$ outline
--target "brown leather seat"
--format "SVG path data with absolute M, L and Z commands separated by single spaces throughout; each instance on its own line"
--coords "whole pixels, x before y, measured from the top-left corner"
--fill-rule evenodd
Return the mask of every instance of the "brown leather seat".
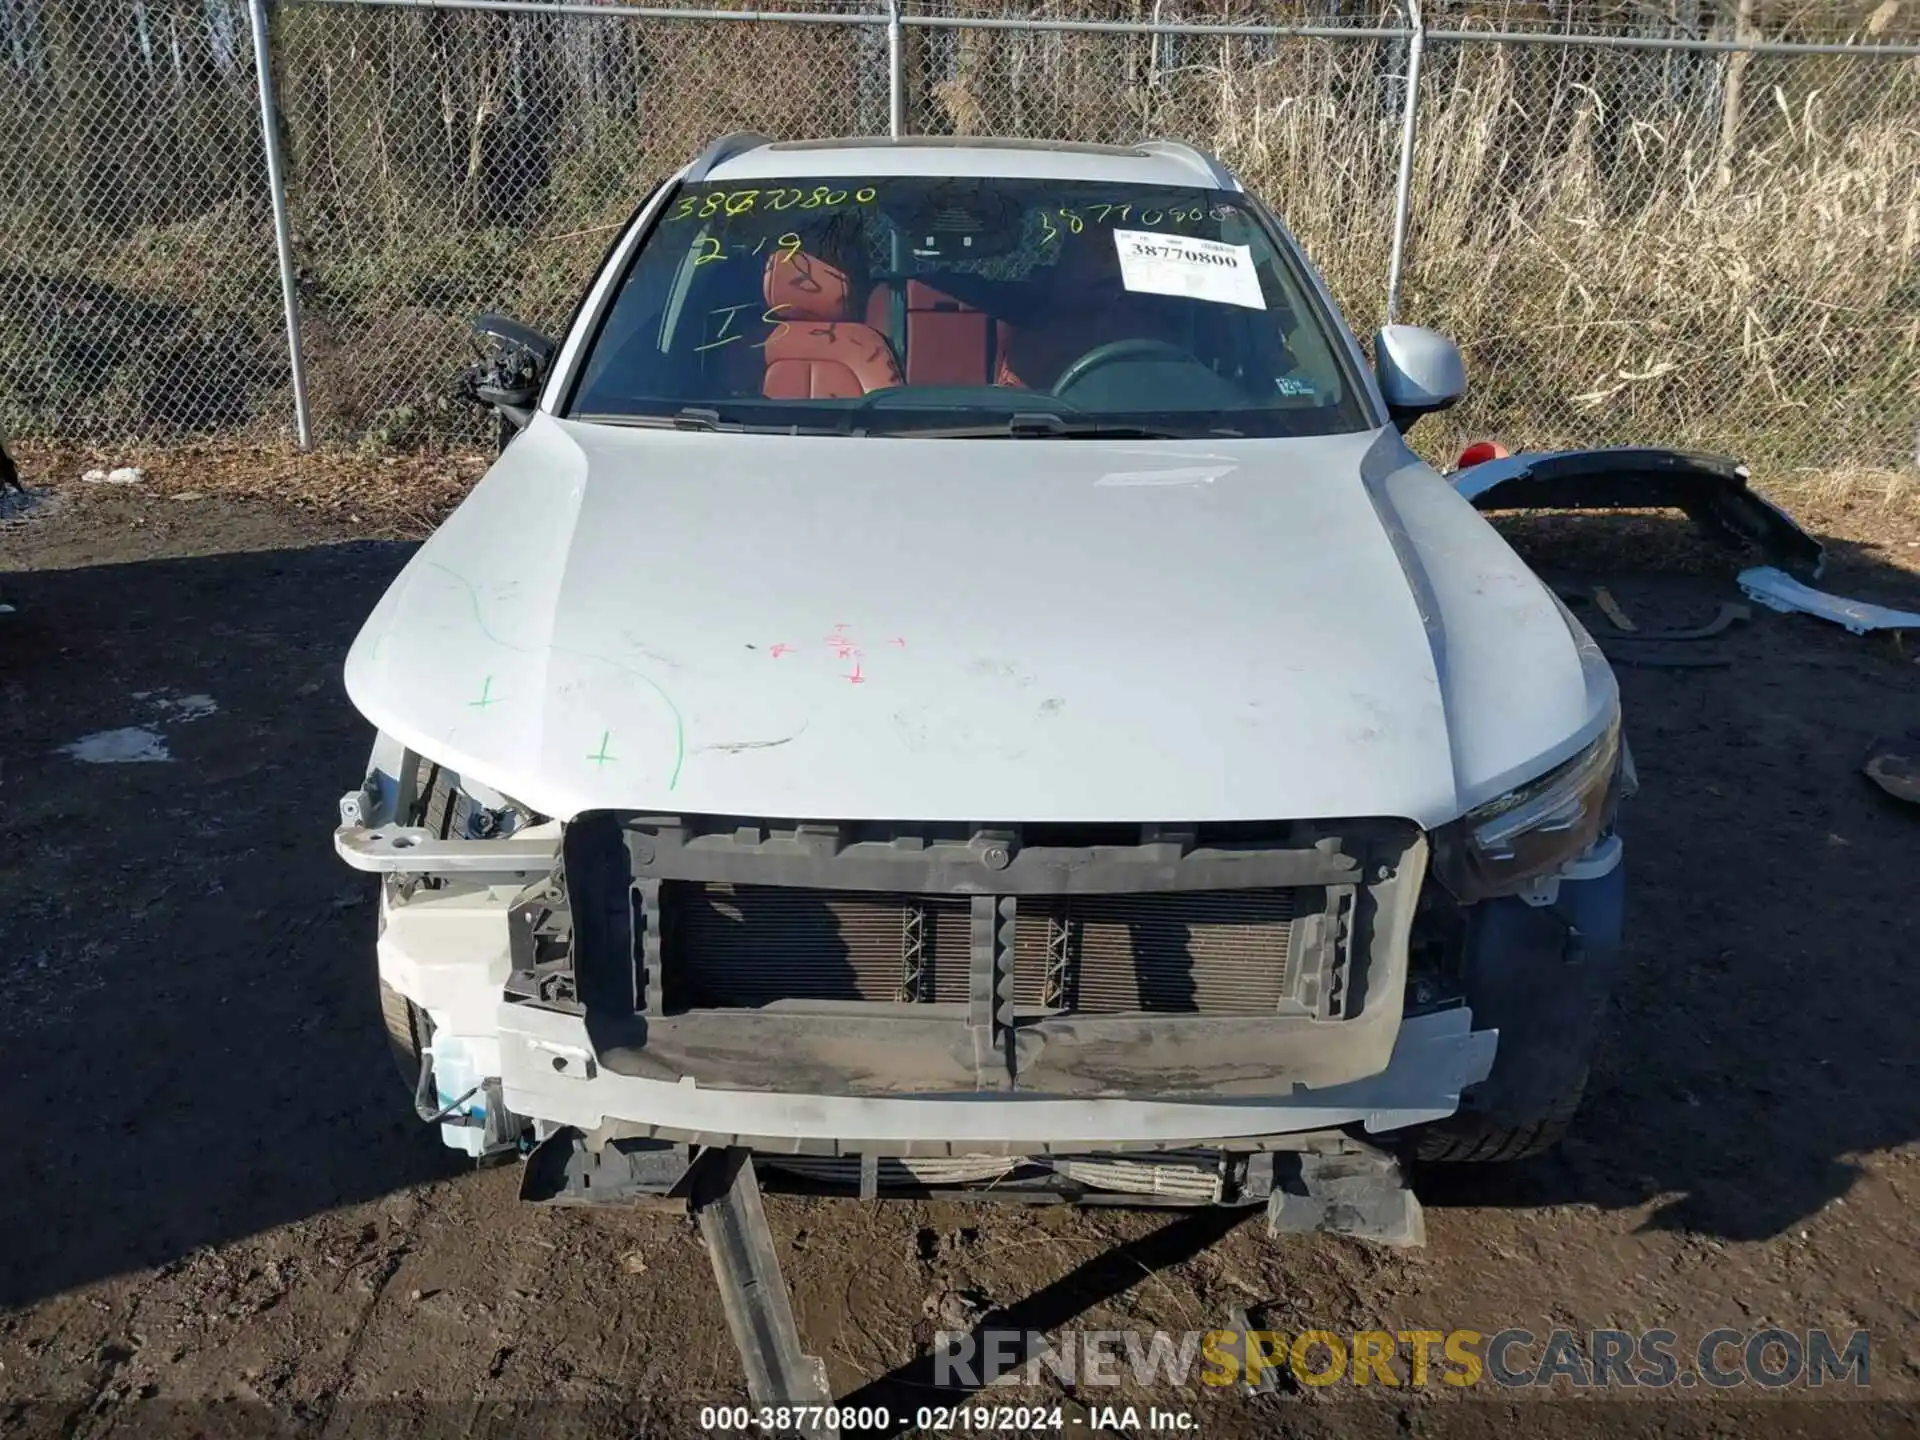
M 768 258 L 763 285 L 768 319 L 777 323 L 765 344 L 763 393 L 770 399 L 852 398 L 903 383 L 899 366 L 883 333 L 849 317 L 856 313 L 851 281 L 843 270 L 803 251 L 790 254 L 782 251 Z
M 906 282 L 905 328 L 906 378 L 911 385 L 985 385 L 993 382 L 996 330 L 1004 337 L 1005 324 L 995 325 L 986 313 L 918 279 Z M 886 334 L 891 332 L 892 285 L 876 285 L 867 305 L 867 323 Z

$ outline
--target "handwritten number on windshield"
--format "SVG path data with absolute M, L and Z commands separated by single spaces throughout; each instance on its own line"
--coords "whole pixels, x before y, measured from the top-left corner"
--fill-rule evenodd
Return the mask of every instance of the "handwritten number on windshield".
M 748 250 L 745 246 L 730 247 L 717 236 L 703 234 L 693 241 L 693 268 L 725 260 L 733 253 L 743 253 L 750 257 L 762 254 L 767 248 L 767 238 L 763 236 L 755 246 Z M 793 263 L 800 252 L 803 243 L 800 235 L 794 232 L 786 232 L 774 242 L 776 250 L 772 263 Z
M 681 195 L 665 220 L 736 218 L 763 211 L 838 209 L 850 203 L 862 206 L 875 204 L 879 192 L 871 185 L 851 190 L 824 184 L 810 188 L 782 187 Z M 1039 211 L 1043 244 L 1052 244 L 1062 232 L 1082 234 L 1087 224 L 1129 223 L 1134 216 L 1135 203 L 1095 202 L 1078 208 L 1062 207 L 1051 213 Z M 1178 224 L 1198 224 L 1209 219 L 1219 223 L 1238 218 L 1233 208 L 1196 203 L 1188 208 L 1141 210 L 1139 223 L 1155 225 L 1168 221 Z
M 854 190 L 822 185 L 809 190 L 792 187 L 777 187 L 736 191 L 721 191 L 682 195 L 666 218 L 670 221 L 744 216 L 763 208 L 769 210 L 836 208 L 847 204 L 870 205 L 876 201 L 878 192 L 874 187 L 864 186 Z

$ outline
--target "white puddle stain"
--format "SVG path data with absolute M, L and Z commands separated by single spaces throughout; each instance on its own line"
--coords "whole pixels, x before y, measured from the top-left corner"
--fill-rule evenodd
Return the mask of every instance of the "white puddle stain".
M 160 711 L 163 719 L 170 722 L 188 722 L 209 716 L 218 712 L 218 705 L 211 696 L 203 694 L 180 696 L 165 692 L 134 692 L 132 698 L 151 702 L 152 707 Z
M 126 727 L 89 734 L 58 748 L 57 752 L 86 763 L 125 763 L 170 762 L 173 758 L 162 735 L 155 729 L 143 727 Z M 131 698 L 157 714 L 159 724 L 189 723 L 218 713 L 219 706 L 209 694 L 179 695 L 169 691 L 134 691 Z
M 59 748 L 59 752 L 86 763 L 131 763 L 172 761 L 163 737 L 153 731 L 136 726 L 90 734 Z

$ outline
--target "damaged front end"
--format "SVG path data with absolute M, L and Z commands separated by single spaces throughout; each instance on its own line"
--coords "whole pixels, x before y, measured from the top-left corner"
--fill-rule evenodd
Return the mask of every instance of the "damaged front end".
M 1077 827 L 790 822 L 596 811 L 561 826 L 401 753 L 344 803 L 335 847 L 353 867 L 382 875 L 380 973 L 420 1116 L 473 1156 L 529 1154 L 528 1198 L 569 1202 L 685 1195 L 690 1167 L 704 1151 L 752 1151 L 771 1185 L 872 1196 L 971 1193 L 1083 1203 L 1258 1204 L 1322 1166 L 1364 1164 L 1460 1111 L 1463 1095 L 1491 1109 L 1526 1101 L 1565 1057 L 1612 981 L 1618 950 L 1618 840 L 1609 837 L 1557 879 L 1464 905 L 1429 871 L 1429 837 L 1404 820 Z
M 702 1147 L 751 1148 L 793 1183 L 899 1194 L 988 1185 L 1078 1199 L 1159 1193 L 1168 1203 L 1250 1203 L 1266 1192 L 1275 1152 L 1345 1154 L 1381 1135 L 1446 1117 L 1492 1068 L 1496 1041 L 1440 972 L 1423 973 L 1417 1014 L 1406 1015 L 1422 896 L 1431 891 L 1425 835 L 1403 821 L 1079 828 L 774 822 L 597 812 L 562 826 L 491 795 L 476 796 L 409 755 L 345 801 L 335 847 L 351 866 L 383 876 L 379 968 L 414 1040 L 416 1108 L 453 1145 L 477 1156 L 542 1148 L 527 1184 L 542 1199 L 671 1192 Z

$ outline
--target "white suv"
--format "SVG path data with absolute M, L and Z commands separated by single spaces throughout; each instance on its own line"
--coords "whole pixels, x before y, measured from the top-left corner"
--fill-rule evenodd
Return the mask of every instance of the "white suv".
M 617 1155 L 623 1185 L 669 1189 L 693 1146 L 751 1147 L 790 1175 L 877 1191 L 973 1185 L 1245 1203 L 1273 1187 L 1274 1156 L 1376 1150 L 1501 1159 L 1542 1149 L 1573 1113 L 1619 953 L 1621 740 L 1616 680 L 1592 640 L 1464 498 L 1404 445 L 1404 429 L 1463 390 L 1459 352 L 1433 332 L 1393 325 L 1376 336 L 1374 370 L 1280 220 L 1214 160 L 1170 142 L 1123 147 L 943 139 L 785 143 L 732 136 L 656 190 L 616 241 L 562 340 L 483 316 L 500 349 L 473 383 L 512 434 L 497 464 L 391 585 L 347 657 L 348 693 L 378 733 L 365 783 L 344 798 L 339 854 L 383 879 L 378 960 L 388 1020 L 422 1115 L 470 1152 L 555 1154 L 552 1189 L 581 1189 Z

